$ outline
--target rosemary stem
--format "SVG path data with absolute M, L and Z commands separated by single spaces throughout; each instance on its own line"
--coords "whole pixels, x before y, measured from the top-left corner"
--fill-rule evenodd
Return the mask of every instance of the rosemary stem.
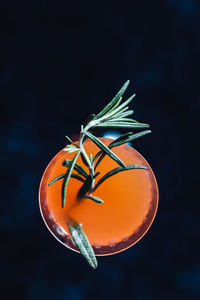
M 83 146 L 83 140 L 85 136 L 85 134 L 83 133 L 81 133 L 80 136 L 78 144 L 79 144 L 80 151 L 84 157 L 87 162 L 90 174 L 94 177 L 94 168 L 91 161 L 90 160 Z M 84 129 L 85 131 L 89 130 L 89 129 L 91 126 L 89 123 Z M 95 184 L 95 180 L 93 179 L 92 184 L 91 190 L 92 189 L 93 189 Z M 83 126 L 81 126 L 81 131 L 83 130 Z

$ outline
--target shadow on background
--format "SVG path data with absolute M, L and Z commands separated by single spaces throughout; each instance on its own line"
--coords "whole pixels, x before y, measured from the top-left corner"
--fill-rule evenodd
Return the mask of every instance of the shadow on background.
M 1 294 L 5 293 L 4 299 L 67 299 L 71 300 L 88 299 L 200 299 L 200 269 L 198 237 L 200 229 L 200 222 L 197 216 L 199 208 L 199 198 L 197 190 L 197 137 L 195 130 L 199 117 L 199 77 L 197 73 L 197 65 L 199 61 L 200 11 L 200 2 L 193 0 L 134 1 L 130 3 L 111 1 L 106 2 L 62 1 L 57 2 L 28 0 L 21 3 L 10 1 L 1 3 L 3 15 L 1 29 L 1 52 L 0 93 L 3 106 L 1 117 L 1 202 L 0 221 L 1 243 Z M 41 176 L 50 159 L 66 144 L 65 135 L 71 136 L 80 130 L 80 125 L 89 114 L 98 112 L 122 85 L 128 79 L 132 80 L 125 97 L 136 91 L 137 96 L 131 106 L 135 111 L 135 119 L 151 124 L 152 134 L 134 142 L 134 146 L 150 163 L 157 177 L 160 193 L 160 200 L 158 214 L 149 232 L 138 244 L 123 253 L 99 259 L 99 268 L 95 271 L 90 269 L 80 255 L 64 248 L 50 235 L 41 218 L 38 205 L 38 189 Z

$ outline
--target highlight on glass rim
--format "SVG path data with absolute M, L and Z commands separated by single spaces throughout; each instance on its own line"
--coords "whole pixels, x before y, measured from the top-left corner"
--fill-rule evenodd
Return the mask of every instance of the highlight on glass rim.
M 66 135 L 68 143 L 51 161 L 44 172 L 41 180 L 39 192 L 39 203 L 42 216 L 48 228 L 57 240 L 70 249 L 82 254 L 93 269 L 97 268 L 97 256 L 116 254 L 130 247 L 143 237 L 151 225 L 157 212 L 158 202 L 158 188 L 155 176 L 148 162 L 133 148 L 126 144 L 150 133 L 149 125 L 131 118 L 133 111 L 127 105 L 134 99 L 135 94 L 123 102 L 122 97 L 129 84 L 129 79 L 108 104 L 97 114 L 91 114 L 81 126 L 79 140 L 73 141 Z M 113 128 L 123 131 L 120 137 L 114 140 L 108 138 L 96 137 L 94 133 L 97 128 Z

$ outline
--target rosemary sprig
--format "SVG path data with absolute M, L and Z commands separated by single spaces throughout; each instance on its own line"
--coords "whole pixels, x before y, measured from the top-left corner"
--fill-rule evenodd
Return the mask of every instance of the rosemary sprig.
M 79 198 L 85 199 L 89 199 L 97 203 L 104 203 L 104 201 L 92 194 L 107 179 L 121 172 L 136 169 L 148 170 L 148 167 L 140 165 L 125 165 L 123 162 L 111 149 L 132 141 L 151 132 L 150 130 L 145 130 L 137 133 L 127 132 L 112 142 L 107 146 L 91 132 L 96 128 L 120 128 L 124 129 L 129 128 L 134 129 L 147 128 L 150 126 L 145 123 L 141 123 L 129 117 L 135 112 L 127 107 L 135 97 L 135 93 L 124 102 L 122 102 L 122 97 L 129 84 L 129 79 L 114 97 L 97 115 L 91 114 L 81 126 L 81 129 L 79 141 L 75 144 L 67 135 L 66 137 L 70 143 L 63 149 L 69 153 L 77 152 L 72 160 L 66 159 L 63 162 L 63 166 L 67 168 L 66 173 L 58 176 L 51 181 L 48 185 L 49 186 L 63 178 L 61 196 L 62 194 L 62 207 L 65 207 L 68 183 L 71 177 L 83 182 L 83 184 L 77 194 Z M 76 245 L 82 254 L 93 268 L 97 268 L 97 261 L 93 250 L 80 224 L 74 222 L 67 225 Z M 117 163 L 119 167 L 115 168 L 104 175 L 95 183 L 96 177 L 100 175 L 100 172 L 96 172 L 96 169 L 106 155 L 107 155 Z M 89 139 L 100 148 L 94 158 L 86 153 L 84 146 L 84 142 Z M 76 162 L 79 154 L 83 163 L 87 167 L 87 172 L 81 165 Z M 73 173 L 73 170 L 78 173 Z

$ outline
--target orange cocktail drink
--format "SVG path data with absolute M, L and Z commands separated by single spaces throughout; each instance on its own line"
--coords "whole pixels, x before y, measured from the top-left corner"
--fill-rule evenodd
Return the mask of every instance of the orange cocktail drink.
M 135 164 L 147 166 L 149 170 L 134 169 L 119 173 L 109 178 L 99 186 L 93 193 L 93 195 L 103 199 L 104 203 L 96 203 L 89 199 L 82 199 L 77 195 L 82 183 L 74 178 L 70 178 L 68 188 L 65 207 L 62 209 L 61 189 L 63 178 L 52 185 L 48 187 L 48 183 L 57 176 L 66 172 L 66 168 L 61 163 L 66 159 L 72 159 L 74 155 L 62 150 L 54 157 L 46 169 L 42 178 L 40 186 L 39 197 L 40 206 L 42 215 L 47 226 L 54 236 L 67 247 L 79 252 L 71 237 L 67 224 L 70 220 L 74 220 L 82 226 L 93 248 L 96 255 L 107 255 L 116 253 L 125 250 L 137 242 L 147 231 L 151 225 L 156 214 L 158 203 L 158 189 L 155 177 L 151 168 L 144 158 L 135 150 L 126 144 L 111 149 L 126 165 Z M 97 168 L 102 176 L 118 166 L 116 162 L 106 155 Z M 100 150 L 89 138 L 84 144 L 86 152 L 94 156 Z M 106 145 L 110 144 L 111 139 L 101 138 L 99 139 Z M 85 168 L 80 156 L 76 162 Z M 98 175 L 94 180 L 98 182 Z

